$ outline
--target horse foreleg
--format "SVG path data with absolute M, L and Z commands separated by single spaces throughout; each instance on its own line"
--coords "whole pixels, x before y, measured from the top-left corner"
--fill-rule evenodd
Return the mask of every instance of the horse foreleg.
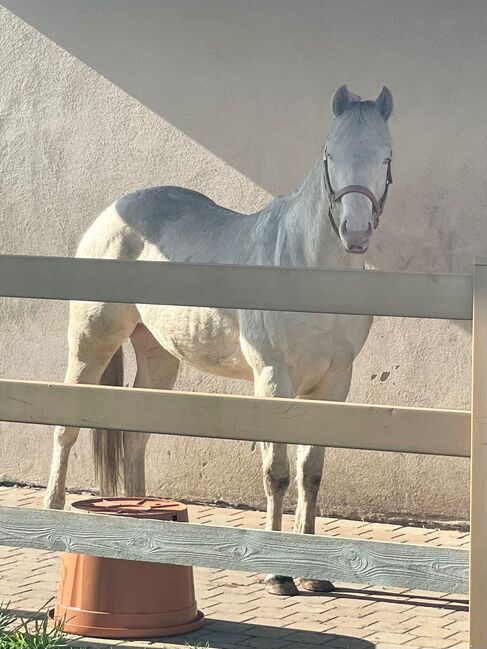
M 296 476 L 298 491 L 298 501 L 295 522 L 294 531 L 298 533 L 310 534 L 314 534 L 315 530 L 315 520 L 317 497 L 322 477 L 325 447 L 307 446 L 299 446 L 297 451 L 296 462 Z
M 287 444 L 282 444 L 262 442 L 261 446 L 263 465 L 264 488 L 267 497 L 266 530 L 281 530 L 284 498 L 290 482 L 289 463 L 287 453 Z
M 294 529 L 295 533 L 314 534 L 315 529 L 316 504 L 322 476 L 325 448 L 313 446 L 299 446 L 296 459 L 296 476 L 298 491 L 298 499 Z M 304 589 L 316 592 L 331 592 L 334 588 L 333 584 L 326 580 L 308 579 L 301 579 L 300 584 Z
M 281 530 L 284 498 L 290 482 L 289 463 L 286 444 L 267 443 L 263 442 L 261 446 L 263 465 L 264 488 L 267 498 L 266 530 Z M 283 368 L 272 366 L 266 366 L 259 373 L 255 372 L 254 385 L 255 396 L 276 397 L 293 397 L 291 383 L 287 371 Z M 268 574 L 265 579 L 268 592 L 278 595 L 294 595 L 299 592 L 292 578 L 278 575 Z
M 298 493 L 298 498 L 294 530 L 296 533 L 315 534 L 315 523 L 317 499 L 322 477 L 325 451 L 325 447 L 307 446 L 298 446 L 296 461 L 296 474 Z M 317 390 L 305 397 L 309 399 L 317 399 L 333 401 L 345 401 L 350 388 L 351 374 L 351 369 L 330 389 Z M 301 579 L 300 584 L 304 589 L 316 592 L 329 592 L 335 589 L 333 585 L 329 580 L 307 579 Z

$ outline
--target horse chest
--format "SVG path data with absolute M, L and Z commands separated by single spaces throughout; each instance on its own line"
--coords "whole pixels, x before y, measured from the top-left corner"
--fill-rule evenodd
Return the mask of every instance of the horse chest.
M 360 351 L 368 335 L 372 321 L 372 317 L 325 314 L 308 314 L 284 312 L 242 312 L 241 325 L 241 343 L 249 347 L 251 355 L 260 356 L 263 364 L 270 364 L 274 358 L 281 358 L 290 370 L 298 384 L 307 384 L 325 376 L 329 371 L 334 373 L 343 371 L 350 367 L 354 359 Z
M 350 363 L 360 351 L 368 335 L 373 318 L 320 314 L 293 314 L 290 318 L 276 322 L 275 337 L 278 343 L 289 358 L 302 363 L 323 365 L 323 361 L 336 362 L 340 359 Z

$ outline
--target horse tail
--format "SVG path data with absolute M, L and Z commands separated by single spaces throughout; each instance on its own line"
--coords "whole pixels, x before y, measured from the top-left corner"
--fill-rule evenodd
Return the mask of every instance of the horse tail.
M 123 434 L 121 430 L 95 429 L 93 433 L 93 452 L 95 471 L 95 477 L 100 487 L 100 496 L 116 496 L 117 494 L 123 456 Z M 121 346 L 110 361 L 102 376 L 100 385 L 123 386 L 123 352 Z

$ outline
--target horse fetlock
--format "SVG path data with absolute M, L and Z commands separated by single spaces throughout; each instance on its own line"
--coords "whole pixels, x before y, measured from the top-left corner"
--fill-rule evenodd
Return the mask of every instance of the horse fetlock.
M 54 509 L 63 510 L 65 506 L 65 498 L 64 494 L 55 497 L 50 494 L 46 494 L 43 500 L 43 505 L 44 509 Z

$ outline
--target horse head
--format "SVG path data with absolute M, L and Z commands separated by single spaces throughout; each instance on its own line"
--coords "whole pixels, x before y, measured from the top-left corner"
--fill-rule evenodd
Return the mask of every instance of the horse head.
M 329 219 L 346 252 L 362 254 L 367 251 L 371 237 L 379 222 L 385 203 L 389 186 L 392 182 L 391 164 L 392 154 L 391 140 L 387 124 L 393 108 L 392 93 L 385 86 L 375 101 L 362 101 L 360 97 L 350 92 L 346 86 L 342 86 L 335 93 L 332 100 L 332 109 L 335 117 L 333 127 L 326 143 L 323 156 L 324 172 L 324 182 L 329 204 Z

